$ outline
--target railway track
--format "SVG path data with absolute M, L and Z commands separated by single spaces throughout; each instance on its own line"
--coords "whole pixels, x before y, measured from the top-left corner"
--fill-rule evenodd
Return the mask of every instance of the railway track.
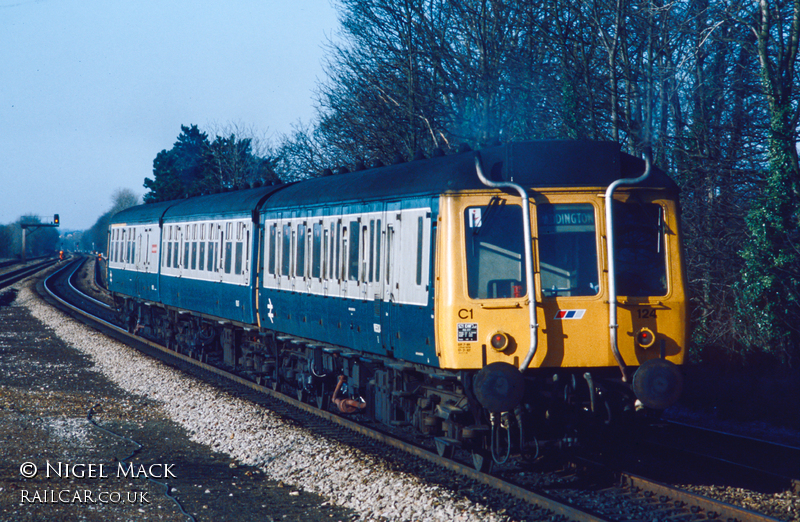
M 537 507 L 554 519 L 584 521 L 649 520 L 730 520 L 765 522 L 779 520 L 770 517 L 649 480 L 637 475 L 622 472 L 614 485 L 608 485 L 559 489 L 554 493 L 516 481 L 512 473 L 480 473 L 474 469 L 471 462 L 445 458 L 412 440 L 404 440 L 373 426 L 362 424 L 287 396 L 244 377 L 168 349 L 147 339 L 132 335 L 114 323 L 114 313 L 106 304 L 81 292 L 72 281 L 84 260 L 79 259 L 69 264 L 48 278 L 44 284 L 49 300 L 75 317 L 101 331 L 173 366 L 190 371 L 201 378 L 209 379 L 245 397 L 303 425 L 314 433 L 351 443 L 366 437 L 403 454 L 411 455 L 495 489 Z
M 1 290 L 19 281 L 46 269 L 58 262 L 56 259 L 48 259 L 38 261 L 33 264 L 29 263 L 23 266 L 9 270 L 0 273 L 0 290 Z M 12 267 L 21 263 L 13 262 L 4 262 L 0 268 Z

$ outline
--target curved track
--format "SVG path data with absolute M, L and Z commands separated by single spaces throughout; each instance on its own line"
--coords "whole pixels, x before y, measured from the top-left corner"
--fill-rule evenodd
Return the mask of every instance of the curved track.
M 146 339 L 131 334 L 115 324 L 113 311 L 106 304 L 94 299 L 77 289 L 70 281 L 85 260 L 79 258 L 48 277 L 43 286 L 53 303 L 81 321 L 119 340 L 167 363 L 217 382 L 224 382 L 223 386 L 236 389 L 255 402 L 263 404 L 293 418 L 300 416 L 305 426 L 325 436 L 337 427 L 351 433 L 360 434 L 496 489 L 545 510 L 563 519 L 581 521 L 631 520 L 632 513 L 647 513 L 646 518 L 650 520 L 669 514 L 670 518 L 685 520 L 704 520 L 715 517 L 731 520 L 768 522 L 778 520 L 760 514 L 650 481 L 642 477 L 623 473 L 619 487 L 594 491 L 590 488 L 580 493 L 580 499 L 560 500 L 554 496 L 504 479 L 498 475 L 477 472 L 470 464 L 445 458 L 412 442 L 399 439 L 385 432 L 313 406 L 260 385 L 243 377 L 175 352 Z M 622 503 L 618 500 L 623 497 L 627 500 Z

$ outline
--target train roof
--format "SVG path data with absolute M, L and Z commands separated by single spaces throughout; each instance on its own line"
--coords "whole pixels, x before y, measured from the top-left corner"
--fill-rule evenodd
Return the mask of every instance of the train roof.
M 257 210 L 263 201 L 272 194 L 282 189 L 285 185 L 277 185 L 248 189 L 236 190 L 228 192 L 195 197 L 176 202 L 166 210 L 163 216 L 163 222 L 175 222 L 187 219 L 221 219 L 243 217 L 251 217 L 253 212 Z
M 117 213 L 111 218 L 111 225 L 148 224 L 158 223 L 166 209 L 175 204 L 175 201 L 144 204 L 128 208 Z
M 118 212 L 111 220 L 111 225 L 175 222 L 191 219 L 221 219 L 251 216 L 254 211 L 266 204 L 270 210 L 335 203 L 352 203 L 375 200 L 388 200 L 486 188 L 478 179 L 475 169 L 475 155 L 479 154 L 486 176 L 497 181 L 513 181 L 529 188 L 604 188 L 617 179 L 638 177 L 644 171 L 644 161 L 621 152 L 619 144 L 612 142 L 580 141 L 533 141 L 506 144 L 473 151 L 419 160 L 349 173 L 319 177 L 291 184 L 246 189 L 171 201 L 140 205 Z M 676 183 L 660 169 L 654 167 L 651 175 L 642 186 L 678 191 Z
M 269 197 L 266 203 L 270 209 L 287 208 L 339 202 L 344 203 L 439 194 L 463 190 L 486 189 L 476 175 L 475 160 L 476 152 L 471 151 L 343 174 L 330 175 L 298 182 Z M 612 142 L 580 141 L 530 141 L 505 144 L 478 150 L 486 176 L 497 181 L 512 181 L 529 188 L 549 188 L 606 187 L 619 178 L 636 178 L 644 172 L 644 161 L 621 152 L 619 144 Z M 650 176 L 642 186 L 678 191 L 677 184 L 660 169 L 653 168 Z
M 239 190 L 195 197 L 181 200 L 174 200 L 163 202 L 143 204 L 123 210 L 113 216 L 111 221 L 111 225 L 134 224 L 142 224 L 183 221 L 187 219 L 221 219 L 241 217 L 249 217 L 269 195 L 283 187 L 279 185 Z

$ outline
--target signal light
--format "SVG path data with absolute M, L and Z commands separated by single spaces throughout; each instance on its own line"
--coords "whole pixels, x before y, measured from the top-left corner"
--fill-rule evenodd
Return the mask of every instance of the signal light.
M 59 218 L 59 214 L 55 214 L 54 216 L 54 220 L 53 221 L 55 225 L 59 225 L 60 220 Z

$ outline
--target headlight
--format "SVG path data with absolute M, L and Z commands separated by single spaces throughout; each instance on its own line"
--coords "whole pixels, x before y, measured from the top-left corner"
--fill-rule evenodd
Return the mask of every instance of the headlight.
M 489 342 L 490 345 L 495 351 L 500 352 L 504 351 L 509 345 L 509 339 L 508 335 L 500 331 L 498 331 L 491 335 Z
M 656 337 L 652 330 L 644 326 L 636 335 L 636 341 L 639 346 L 644 349 L 650 348 L 655 342 Z

